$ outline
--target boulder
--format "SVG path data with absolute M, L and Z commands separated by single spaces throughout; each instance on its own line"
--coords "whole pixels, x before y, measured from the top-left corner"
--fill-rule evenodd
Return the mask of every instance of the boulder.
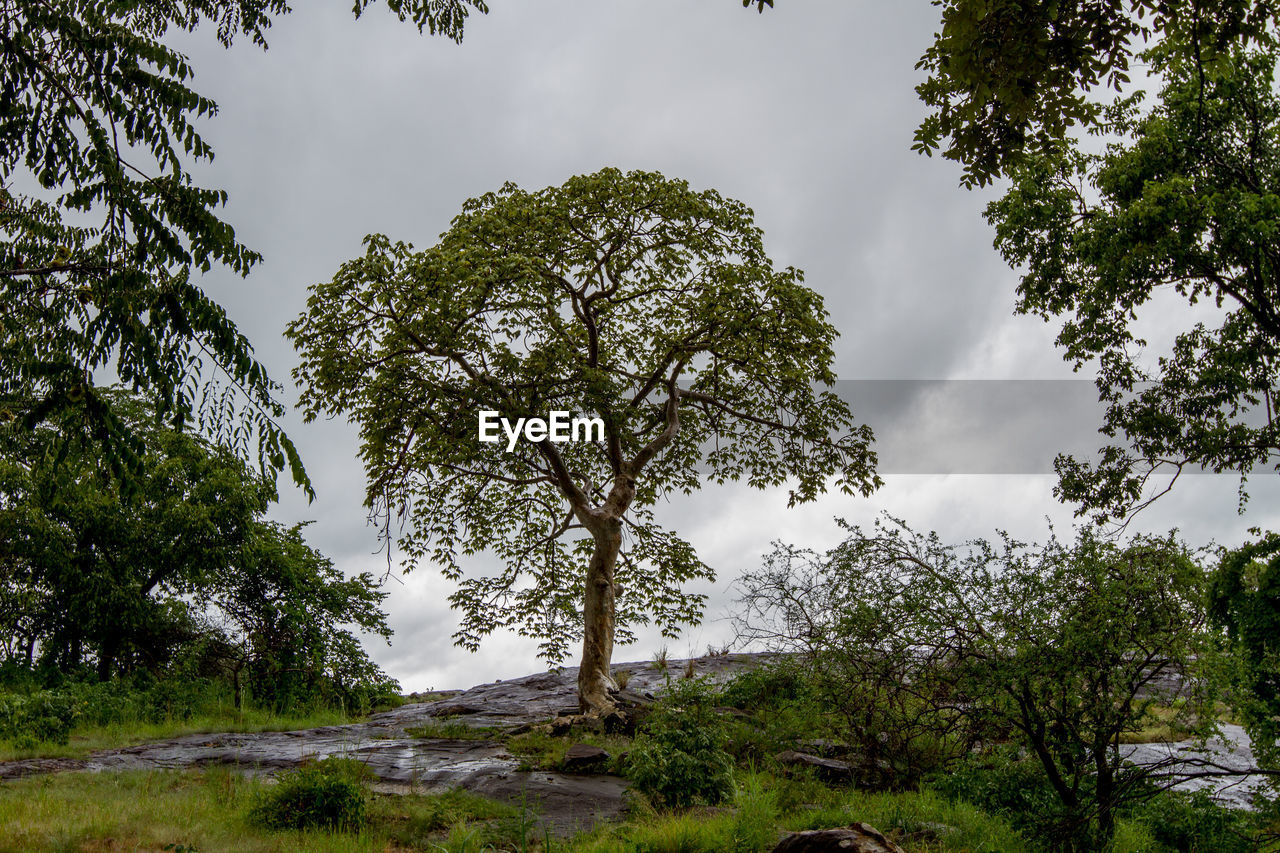
M 826 758 L 791 750 L 776 754 L 775 759 L 785 767 L 806 767 L 814 769 L 818 777 L 824 781 L 834 783 L 847 783 L 853 780 L 853 768 L 848 762 Z
M 586 773 L 598 771 L 603 768 L 610 758 L 610 754 L 605 750 L 596 746 L 581 743 L 577 743 L 570 747 L 566 753 L 561 766 L 564 771 L 574 773 Z
M 773 849 L 772 853 L 845 853 L 905 853 L 903 849 L 868 824 L 856 823 L 844 828 L 817 830 L 794 833 L 786 837 Z

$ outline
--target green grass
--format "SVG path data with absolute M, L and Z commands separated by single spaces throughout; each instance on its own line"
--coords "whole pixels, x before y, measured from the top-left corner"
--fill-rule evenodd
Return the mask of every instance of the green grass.
M 310 851 L 317 853 L 429 849 L 452 834 L 470 833 L 485 844 L 511 847 L 522 824 L 518 808 L 459 791 L 436 795 L 375 795 L 368 808 L 369 825 L 359 832 L 273 831 L 251 824 L 248 814 L 267 788 L 263 783 L 223 768 L 200 771 L 159 771 L 85 774 L 69 773 L 24 779 L 0 787 L 0 853 L 84 850 L 160 850 L 167 844 L 182 844 L 203 852 L 252 853 Z
M 879 793 L 829 789 L 809 780 L 796 781 L 748 771 L 740 773 L 734 807 L 657 813 L 638 798 L 627 821 L 604 825 L 574 839 L 554 841 L 548 847 L 530 811 L 460 791 L 431 795 L 374 795 L 369 803 L 367 827 L 357 832 L 271 831 L 250 823 L 249 814 L 268 786 L 221 767 L 200 771 L 157 771 L 114 773 L 67 773 L 16 780 L 0 787 L 0 853 L 60 851 L 158 851 L 173 843 L 204 853 L 310 853 L 426 850 L 447 853 L 514 851 L 521 853 L 766 853 L 786 831 L 841 826 L 858 820 L 875 826 L 912 853 L 1024 853 L 1030 847 L 1006 822 L 965 803 L 949 801 L 931 792 Z M 1113 853 L 1164 853 L 1144 825 L 1121 822 Z
M 576 743 L 583 743 L 602 748 L 610 754 L 611 759 L 606 768 L 609 772 L 621 773 L 620 756 L 630 748 L 631 739 L 623 736 L 576 731 L 570 736 L 558 737 L 536 730 L 508 738 L 506 742 L 507 750 L 519 759 L 519 770 L 561 770 L 567 750 Z
M 334 709 L 286 715 L 264 710 L 237 711 L 229 705 L 224 709 L 219 709 L 182 719 L 175 718 L 158 722 L 125 721 L 101 725 L 79 726 L 72 730 L 69 744 L 62 745 L 45 742 L 28 749 L 20 749 L 0 740 L 0 761 L 29 758 L 77 758 L 98 751 L 169 739 L 190 734 L 224 732 L 288 731 L 355 722 L 362 719 Z
M 489 740 L 499 740 L 503 735 L 504 729 L 500 727 L 480 727 L 470 725 L 460 718 L 452 717 L 438 717 L 418 726 L 406 728 L 406 733 L 412 737 L 426 739 Z

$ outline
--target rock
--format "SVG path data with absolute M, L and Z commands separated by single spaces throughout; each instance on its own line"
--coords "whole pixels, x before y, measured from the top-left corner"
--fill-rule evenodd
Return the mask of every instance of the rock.
M 445 716 L 457 716 L 470 715 L 480 713 L 484 710 L 482 707 L 460 703 L 437 703 L 430 707 L 429 715 L 434 717 Z
M 850 745 L 830 740 L 819 738 L 800 742 L 799 746 L 807 752 L 826 758 L 848 755 L 851 750 Z
M 564 771 L 574 773 L 587 773 L 599 770 L 607 763 L 611 756 L 606 750 L 596 746 L 580 743 L 576 743 L 567 750 L 561 766 Z
M 785 838 L 773 849 L 773 853 L 826 853 L 831 850 L 840 853 L 906 853 L 902 849 L 869 824 L 855 823 L 846 828 L 806 831 L 792 834 Z
M 550 735 L 559 737 L 568 735 L 575 729 L 599 733 L 605 731 L 605 724 L 600 717 L 583 714 L 575 714 L 555 718 L 549 725 Z
M 806 767 L 813 768 L 821 779 L 828 782 L 841 783 L 850 782 L 853 778 L 853 767 L 847 762 L 826 758 L 789 750 L 777 754 L 774 759 L 786 767 Z

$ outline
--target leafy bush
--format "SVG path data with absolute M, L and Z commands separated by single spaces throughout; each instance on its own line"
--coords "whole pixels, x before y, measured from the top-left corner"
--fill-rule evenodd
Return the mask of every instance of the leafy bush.
M 1205 790 L 1190 794 L 1166 790 L 1141 805 L 1129 810 L 1129 818 L 1147 825 L 1156 841 L 1179 853 L 1250 853 L 1258 849 L 1254 838 L 1259 818 L 1253 813 L 1231 809 L 1214 802 Z
M 804 678 L 802 669 L 789 659 L 784 658 L 744 672 L 736 676 L 725 685 L 720 702 L 728 706 L 743 709 L 773 708 L 785 703 L 790 704 L 807 697 L 810 691 Z
M 41 691 L 25 695 L 14 693 L 0 694 L 0 740 L 8 740 L 18 749 L 30 749 L 43 742 L 62 744 L 68 743 L 71 730 L 76 720 L 76 707 L 70 697 L 61 693 L 49 691 Z
M 1029 839 L 1052 848 L 1073 835 L 1075 828 L 1048 780 L 1041 764 L 1033 759 L 1020 756 L 1017 748 L 1005 747 L 981 756 L 975 756 L 951 768 L 947 773 L 932 780 L 931 787 L 945 797 L 970 803 L 990 814 L 1005 818 L 1014 829 Z
M 687 679 L 669 683 L 666 692 L 649 715 L 642 730 L 635 740 L 628 763 L 628 774 L 637 789 L 666 805 L 681 807 L 700 802 L 716 804 L 725 800 L 733 793 L 732 760 L 725 750 L 727 736 L 726 725 L 713 709 L 715 695 L 704 679 Z
M 365 824 L 366 800 L 364 780 L 369 772 L 360 762 L 349 759 L 329 758 L 303 767 L 296 771 L 282 775 L 277 786 L 263 797 L 251 812 L 251 820 L 270 829 L 299 829 L 316 828 L 357 830 Z

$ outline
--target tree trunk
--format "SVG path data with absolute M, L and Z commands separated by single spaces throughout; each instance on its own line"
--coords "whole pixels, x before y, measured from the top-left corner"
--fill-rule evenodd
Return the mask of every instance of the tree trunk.
M 615 629 L 615 567 L 621 544 L 621 519 L 613 518 L 603 521 L 594 533 L 595 547 L 588 566 L 585 583 L 583 612 L 584 624 L 583 654 L 578 676 L 579 703 L 581 712 L 604 716 L 613 712 L 616 708 L 609 691 L 618 689 L 609 672 Z

